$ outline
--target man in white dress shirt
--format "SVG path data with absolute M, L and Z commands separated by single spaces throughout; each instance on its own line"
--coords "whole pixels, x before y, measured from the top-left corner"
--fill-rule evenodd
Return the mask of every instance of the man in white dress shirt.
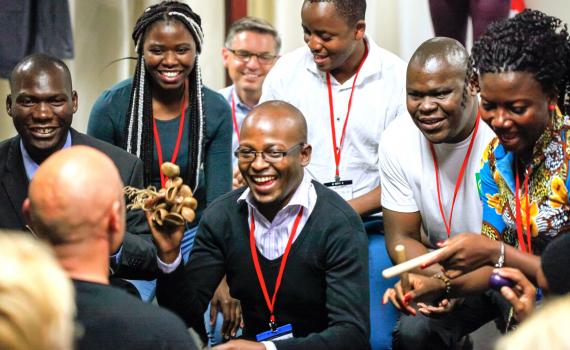
M 378 147 L 383 131 L 392 120 L 405 113 L 405 63 L 395 55 L 376 45 L 370 37 L 365 35 L 366 24 L 365 19 L 366 0 L 335 0 L 329 1 L 305 0 L 301 12 L 304 39 L 307 45 L 281 57 L 269 73 L 264 83 L 261 101 L 272 100 L 284 100 L 301 110 L 307 121 L 309 133 L 308 140 L 316 148 L 311 163 L 307 168 L 313 178 L 338 192 L 361 215 L 380 210 L 380 180 L 378 172 Z

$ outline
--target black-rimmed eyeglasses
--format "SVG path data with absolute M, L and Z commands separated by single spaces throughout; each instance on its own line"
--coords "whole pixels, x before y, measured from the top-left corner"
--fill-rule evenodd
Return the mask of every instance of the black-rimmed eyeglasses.
M 257 57 L 259 64 L 269 64 L 273 62 L 277 56 L 273 54 L 269 53 L 253 53 L 246 50 L 234 50 L 229 48 L 225 48 L 229 51 L 235 56 L 242 62 L 246 63 L 250 61 L 253 56 Z
M 289 155 L 298 148 L 301 147 L 301 148 L 305 145 L 303 142 L 292 147 L 285 151 L 270 150 L 268 151 L 255 151 L 250 149 L 244 148 L 239 148 L 233 152 L 234 154 L 238 160 L 238 161 L 246 163 L 253 162 L 259 153 L 267 163 L 277 163 L 282 161 L 284 157 Z

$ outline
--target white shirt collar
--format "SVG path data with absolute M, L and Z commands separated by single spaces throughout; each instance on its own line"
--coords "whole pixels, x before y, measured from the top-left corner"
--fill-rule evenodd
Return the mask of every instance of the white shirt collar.
M 310 193 L 312 186 L 311 181 L 311 177 L 304 174 L 301 183 L 295 191 L 289 202 L 282 208 L 278 211 L 280 212 L 284 210 L 289 207 L 296 206 L 301 206 L 305 208 L 305 210 L 311 210 L 310 203 Z M 255 208 L 259 213 L 259 210 L 256 204 L 250 189 L 248 187 L 237 200 L 238 203 L 244 201 L 247 203 L 250 208 Z
M 32 179 L 39 166 L 31 157 L 25 147 L 21 138 L 20 139 L 20 149 L 22 154 L 23 162 L 27 177 L 29 181 Z M 63 149 L 69 148 L 71 145 L 71 134 L 69 130 L 67 134 L 66 140 L 62 148 Z

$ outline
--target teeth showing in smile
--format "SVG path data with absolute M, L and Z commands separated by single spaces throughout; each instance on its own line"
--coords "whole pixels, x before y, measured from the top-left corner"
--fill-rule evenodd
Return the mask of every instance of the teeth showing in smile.
M 266 176 L 262 177 L 254 177 L 252 178 L 255 183 L 263 183 L 274 180 L 275 178 L 275 176 Z
M 44 134 L 50 134 L 53 130 L 53 128 L 35 128 L 33 129 L 32 129 L 35 133 Z
M 500 134 L 500 137 L 503 139 L 507 140 L 514 139 L 517 135 L 513 133 L 507 133 L 503 134 Z
M 178 72 L 172 72 L 168 71 L 170 72 L 162 72 L 161 74 L 169 78 L 173 78 L 177 76 L 180 73 Z
M 423 121 L 422 123 L 427 124 L 429 125 L 438 123 L 441 120 L 425 120 L 427 121 Z

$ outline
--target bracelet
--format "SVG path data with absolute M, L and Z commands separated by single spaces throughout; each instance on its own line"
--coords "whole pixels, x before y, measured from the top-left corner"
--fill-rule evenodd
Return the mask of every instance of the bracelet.
M 444 297 L 448 296 L 450 294 L 451 288 L 451 281 L 449 277 L 442 272 L 441 272 L 433 275 L 432 278 L 438 279 L 444 282 L 445 286 L 445 292 Z
M 501 242 L 500 247 L 500 254 L 496 264 L 495 265 L 496 268 L 501 268 L 504 266 L 505 256 L 505 247 L 504 242 Z

